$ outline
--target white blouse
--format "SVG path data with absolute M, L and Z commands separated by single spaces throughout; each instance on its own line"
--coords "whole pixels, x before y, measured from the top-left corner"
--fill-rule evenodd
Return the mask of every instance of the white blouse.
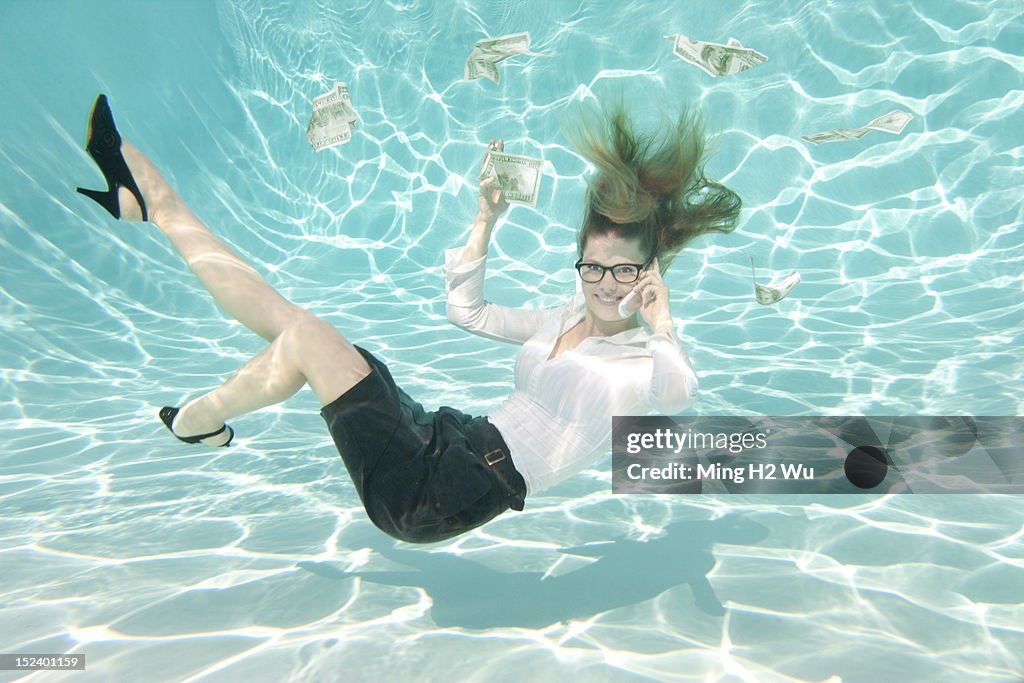
M 509 448 L 513 462 L 527 483 L 528 495 L 546 489 L 584 469 L 611 451 L 612 415 L 676 414 L 691 405 L 697 389 L 697 378 L 688 357 L 672 333 L 654 333 L 644 326 L 610 336 L 587 336 L 577 347 L 548 360 L 559 337 L 584 318 L 585 300 L 579 292 L 563 306 L 537 310 L 499 306 L 483 300 L 486 256 L 458 267 L 461 249 L 446 250 L 447 319 L 457 326 L 484 337 L 524 345 L 515 362 L 514 391 L 487 419 L 499 430 Z

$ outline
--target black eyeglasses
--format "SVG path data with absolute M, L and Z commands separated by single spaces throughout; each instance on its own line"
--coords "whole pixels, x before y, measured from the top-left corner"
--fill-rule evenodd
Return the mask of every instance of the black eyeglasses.
M 629 284 L 637 281 L 642 271 L 648 267 L 653 260 L 643 264 L 619 264 L 608 267 L 592 263 L 584 263 L 581 258 L 574 266 L 583 281 L 589 283 L 597 283 L 603 279 L 606 271 L 611 271 L 613 277 L 618 283 Z

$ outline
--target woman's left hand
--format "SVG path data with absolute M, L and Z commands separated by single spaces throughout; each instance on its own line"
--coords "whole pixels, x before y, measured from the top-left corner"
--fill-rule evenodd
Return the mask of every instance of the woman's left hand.
M 669 292 L 660 274 L 657 258 L 652 261 L 650 268 L 642 272 L 634 288 L 641 303 L 639 311 L 642 317 L 652 330 L 657 331 L 664 325 L 673 325 L 669 303 Z

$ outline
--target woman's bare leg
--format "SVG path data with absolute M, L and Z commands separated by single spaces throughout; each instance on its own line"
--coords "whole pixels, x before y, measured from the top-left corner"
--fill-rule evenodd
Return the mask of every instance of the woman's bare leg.
M 148 159 L 127 141 L 123 141 L 121 150 L 146 202 L 150 220 L 162 230 L 220 307 L 248 328 L 268 341 L 272 341 L 304 312 L 273 289 L 259 273 L 236 252 L 209 230 L 187 206 Z M 141 211 L 132 194 L 126 188 L 120 188 L 119 197 L 123 220 L 141 220 Z
M 174 422 L 174 432 L 180 436 L 211 433 L 233 417 L 284 401 L 298 391 L 308 382 L 323 406 L 332 402 L 370 373 L 370 368 L 361 355 L 344 336 L 328 323 L 308 313 L 286 329 L 263 351 L 247 363 L 219 388 L 185 405 Z M 204 441 L 212 446 L 222 443 L 229 437 L 225 434 Z
M 183 406 L 172 424 L 175 435 L 184 436 L 213 432 L 233 417 L 284 401 L 309 383 L 323 406 L 332 402 L 370 373 L 370 367 L 352 344 L 334 327 L 292 303 L 271 287 L 250 264 L 209 230 L 186 205 L 147 158 L 129 143 L 123 140 L 121 150 L 146 202 L 150 220 L 163 231 L 221 308 L 272 344 L 248 362 L 219 388 Z M 141 221 L 141 211 L 131 192 L 121 187 L 119 194 L 122 219 Z M 227 433 L 203 441 L 217 446 L 228 438 Z

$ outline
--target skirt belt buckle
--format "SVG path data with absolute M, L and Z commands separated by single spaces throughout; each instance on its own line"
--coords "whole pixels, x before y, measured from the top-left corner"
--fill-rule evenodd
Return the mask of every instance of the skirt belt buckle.
M 483 456 L 484 462 L 493 469 L 499 480 L 503 483 L 507 492 L 509 508 L 521 512 L 524 508 L 525 502 L 522 496 L 517 493 L 503 471 L 495 466 L 507 460 L 506 453 L 500 449 L 494 449 Z
M 493 467 L 497 464 L 503 461 L 506 457 L 505 453 L 500 449 L 495 449 L 482 456 L 485 462 L 488 466 Z

